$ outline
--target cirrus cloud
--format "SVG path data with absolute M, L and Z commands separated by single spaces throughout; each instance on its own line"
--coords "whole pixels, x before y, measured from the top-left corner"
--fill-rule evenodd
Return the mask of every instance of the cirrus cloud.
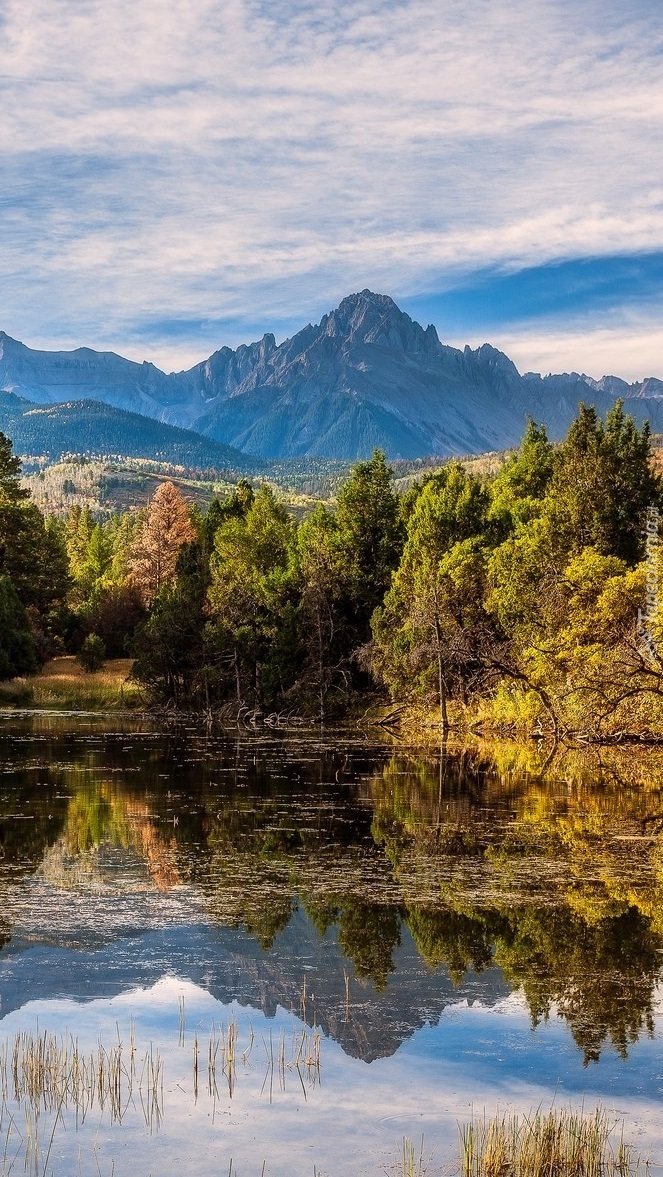
M 10 0 L 3 12 L 0 226 L 3 273 L 0 325 L 34 345 L 107 345 L 175 367 L 270 328 L 287 334 L 352 290 L 370 286 L 402 299 L 463 287 L 469 275 L 489 268 L 508 274 L 563 260 L 638 254 L 663 248 L 663 25 L 656 5 L 640 0 L 628 9 L 616 0 L 352 0 L 322 7 L 304 0 L 288 0 L 277 9 L 261 0 L 141 0 Z M 589 299 L 581 323 L 561 306 L 555 323 L 523 326 L 517 338 L 560 339 L 608 329 Z M 609 323 L 616 371 L 630 375 L 635 341 L 657 313 L 650 306 Z

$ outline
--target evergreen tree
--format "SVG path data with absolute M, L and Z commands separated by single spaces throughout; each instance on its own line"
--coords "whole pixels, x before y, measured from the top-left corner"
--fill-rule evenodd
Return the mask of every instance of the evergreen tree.
M 215 535 L 219 527 L 229 518 L 244 518 L 255 500 L 255 495 L 252 485 L 243 478 L 228 498 L 224 500 L 216 498 L 210 503 L 201 522 L 201 535 L 205 548 L 209 554 L 213 551 Z
M 294 677 L 299 654 L 296 630 L 296 571 L 294 563 L 294 526 L 283 506 L 276 501 L 270 488 L 263 485 L 245 515 L 231 516 L 217 529 L 211 567 L 209 598 L 212 622 L 210 628 L 218 659 L 232 667 L 237 703 L 251 701 L 256 706 L 269 705 L 285 697 Z
M 339 551 L 345 568 L 348 632 L 357 647 L 370 637 L 370 619 L 375 608 L 382 602 L 403 549 L 404 531 L 399 512 L 399 501 L 392 485 L 392 470 L 387 466 L 383 452 L 376 450 L 370 461 L 357 464 L 339 492 L 336 520 Z
M 68 585 L 68 564 L 60 530 L 54 521 L 46 520 L 36 506 L 30 502 L 28 493 L 20 484 L 20 462 L 12 455 L 11 442 L 0 432 L 0 576 L 8 577 L 22 605 L 30 610 L 34 620 L 33 629 L 44 635 L 40 653 L 48 654 L 52 636 L 52 623 L 55 612 L 64 600 Z
M 106 659 L 106 649 L 103 641 L 100 636 L 91 631 L 86 637 L 81 646 L 78 657 L 80 663 L 86 673 L 93 673 L 100 670 L 103 666 Z
M 551 519 L 559 542 L 567 554 L 578 552 L 584 547 L 591 546 L 603 555 L 620 557 L 633 566 L 644 552 L 644 522 L 647 506 L 663 507 L 663 481 L 652 469 L 650 434 L 647 422 L 639 432 L 632 418 L 624 414 L 622 401 L 617 401 L 603 423 L 597 416 L 595 409 L 582 404 L 565 440 L 555 452 L 553 474 L 546 500 L 546 512 Z
M 442 728 L 448 725 L 447 700 L 454 683 L 464 692 L 465 678 L 474 660 L 472 639 L 476 631 L 486 629 L 486 618 L 482 606 L 484 591 L 484 559 L 481 548 L 482 535 L 485 528 L 489 497 L 479 481 L 455 463 L 426 481 L 411 512 L 404 552 L 383 607 L 376 610 L 373 619 L 374 640 L 369 657 L 374 670 L 396 698 L 437 691 Z
M 540 514 L 543 500 L 550 484 L 554 468 L 554 448 L 544 427 L 529 419 L 523 440 L 517 452 L 509 457 L 493 481 L 491 487 L 492 502 L 490 516 L 502 532 L 501 539 L 518 523 Z
M 20 675 L 34 673 L 37 667 L 35 648 L 27 613 L 20 601 L 11 580 L 6 576 L 0 574 L 0 681 L 13 678 Z
M 310 516 L 300 524 L 297 534 L 300 581 L 300 631 L 304 652 L 304 689 L 310 686 L 315 695 L 321 721 L 328 710 L 328 697 L 331 690 L 344 695 L 348 679 L 347 660 L 348 629 L 341 606 L 344 590 L 348 580 L 347 562 L 339 545 L 339 529 L 334 515 L 320 503 Z

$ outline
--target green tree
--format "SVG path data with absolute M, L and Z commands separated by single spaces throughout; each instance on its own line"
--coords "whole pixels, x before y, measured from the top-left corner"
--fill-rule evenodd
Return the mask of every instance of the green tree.
M 0 506 L 4 509 L 8 506 L 18 506 L 29 498 L 29 492 L 20 485 L 21 469 L 20 460 L 13 454 L 11 441 L 4 433 L 0 432 Z
M 100 670 L 103 666 L 106 659 L 106 649 L 103 640 L 95 633 L 90 633 L 84 640 L 78 655 L 78 660 L 86 673 L 93 673 Z
M 179 554 L 174 581 L 164 585 L 152 603 L 149 615 L 144 624 L 138 626 L 133 644 L 135 656 L 133 677 L 146 685 L 153 699 L 168 706 L 202 708 L 209 709 L 212 701 L 210 686 L 214 682 L 213 667 L 209 663 L 213 653 L 208 642 L 206 628 L 209 614 L 207 596 L 210 580 L 209 560 L 202 540 L 197 540 L 183 545 Z
M 54 520 L 47 520 L 29 499 L 28 493 L 20 484 L 20 462 L 13 456 L 10 441 L 0 432 L 0 574 L 9 578 L 21 604 L 29 610 L 33 634 L 39 639 L 39 656 L 48 656 L 52 642 L 54 614 L 65 599 L 68 585 L 68 564 L 60 530 Z
M 321 721 L 325 718 L 330 690 L 345 696 L 349 677 L 347 666 L 347 626 L 341 606 L 344 591 L 348 578 L 347 563 L 339 544 L 339 531 L 335 516 L 320 503 L 309 517 L 300 524 L 297 533 L 298 557 L 300 581 L 300 629 L 304 652 L 304 688 L 310 686 L 315 694 Z
M 6 576 L 0 574 L 0 681 L 13 678 L 19 675 L 34 673 L 37 666 L 35 648 L 27 613 L 21 603 L 10 579 Z
M 447 701 L 454 678 L 464 695 L 464 681 L 474 662 L 473 639 L 488 626 L 483 606 L 485 574 L 482 541 L 489 501 L 487 490 L 460 466 L 454 464 L 426 481 L 411 512 L 403 555 L 382 608 L 376 609 L 373 619 L 373 640 L 369 657 L 374 670 L 396 698 L 413 693 L 425 696 L 432 688 L 437 690 L 442 728 L 448 727 Z
M 346 572 L 347 618 L 352 624 L 354 642 L 358 647 L 370 637 L 370 618 L 375 608 L 382 602 L 401 554 L 404 540 L 404 530 L 400 518 L 398 497 L 392 487 L 392 472 L 386 463 L 384 454 L 376 449 L 370 461 L 357 464 L 339 492 L 336 516 L 339 550 Z
M 378 991 L 382 991 L 386 986 L 390 972 L 394 971 L 393 952 L 401 943 L 401 914 L 398 906 L 365 902 L 354 896 L 348 896 L 343 899 L 338 922 L 338 942 L 343 953 L 352 961 L 357 977 L 371 980 Z
M 253 503 L 255 495 L 252 485 L 246 479 L 242 479 L 230 495 L 225 499 L 213 498 L 201 520 L 200 529 L 201 539 L 207 552 L 212 553 L 214 546 L 214 538 L 219 527 L 229 518 L 244 518 Z
M 632 566 L 642 557 L 644 550 L 644 517 L 648 506 L 663 507 L 663 481 L 652 469 L 649 425 L 645 423 L 639 432 L 632 418 L 625 415 L 622 402 L 618 400 L 603 424 L 593 408 L 582 404 L 565 440 L 555 452 L 553 476 L 547 493 L 545 510 L 552 522 L 560 544 L 568 554 L 576 553 L 584 547 L 594 547 L 602 555 L 619 557 Z
M 210 573 L 209 603 L 211 613 L 210 640 L 219 662 L 225 660 L 232 667 L 237 703 L 251 702 L 258 707 L 283 699 L 293 681 L 295 665 L 299 654 L 296 633 L 296 607 L 295 528 L 285 508 L 277 502 L 271 489 L 263 485 L 245 515 L 231 516 L 217 529 Z
M 492 483 L 490 517 L 502 527 L 503 536 L 516 525 L 540 514 L 543 500 L 550 484 L 554 467 L 554 448 L 544 427 L 529 419 L 523 440 L 518 450 L 508 458 Z

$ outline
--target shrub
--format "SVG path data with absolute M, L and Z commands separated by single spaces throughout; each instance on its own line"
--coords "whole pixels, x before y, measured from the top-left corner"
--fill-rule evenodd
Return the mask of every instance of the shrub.
M 92 673 L 98 671 L 103 667 L 106 657 L 106 649 L 104 643 L 100 637 L 94 633 L 90 633 L 83 642 L 78 655 L 78 660 L 86 673 Z

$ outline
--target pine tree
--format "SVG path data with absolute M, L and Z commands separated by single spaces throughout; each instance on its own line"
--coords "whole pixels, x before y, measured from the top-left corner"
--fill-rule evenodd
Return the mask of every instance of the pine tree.
M 401 554 L 404 540 L 404 530 L 400 518 L 398 497 L 392 486 L 392 473 L 381 451 L 376 450 L 370 461 L 357 464 L 340 490 L 336 515 L 339 549 L 345 566 L 347 579 L 348 619 L 354 629 L 354 643 L 357 647 L 367 641 L 370 635 L 370 618 L 375 608 L 382 602 Z
M 211 566 L 209 597 L 217 658 L 222 658 L 225 650 L 232 665 L 237 703 L 252 700 L 258 707 L 284 696 L 292 680 L 292 663 L 297 657 L 294 549 L 294 526 L 284 507 L 276 501 L 270 487 L 262 486 L 245 516 L 230 516 L 217 530 Z
M 383 605 L 373 615 L 373 642 L 368 655 L 374 671 L 396 698 L 436 691 L 442 728 L 448 725 L 447 698 L 457 682 L 462 695 L 466 675 L 473 662 L 473 636 L 484 628 L 487 620 L 483 611 L 484 556 L 481 545 L 489 499 L 486 489 L 460 466 L 455 463 L 426 481 L 409 516 L 407 543 Z
M 602 555 L 620 557 L 632 566 L 642 556 L 644 548 L 644 520 L 647 506 L 663 507 L 663 480 L 652 470 L 649 426 L 646 422 L 639 432 L 632 418 L 624 414 L 622 401 L 617 401 L 603 423 L 592 406 L 580 405 L 578 415 L 555 454 L 553 475 L 546 498 L 546 513 L 551 520 L 557 541 L 565 554 L 570 555 L 592 545 Z
M 312 514 L 299 525 L 297 536 L 301 598 L 299 610 L 301 635 L 305 651 L 304 686 L 311 687 L 316 696 L 321 722 L 324 718 L 327 708 L 327 697 L 332 687 L 342 688 L 344 684 L 347 630 L 339 607 L 347 578 L 347 566 L 339 546 L 338 529 L 334 515 L 322 504 L 318 504 Z
M 36 671 L 37 665 L 36 654 L 28 617 L 9 578 L 0 574 L 0 681 Z
M 29 609 L 34 621 L 34 632 L 40 631 L 43 636 L 42 650 L 45 657 L 50 652 L 52 612 L 64 601 L 68 585 L 68 563 L 62 533 L 54 520 L 46 520 L 20 483 L 21 462 L 12 454 L 11 442 L 0 432 L 0 576 L 8 577 L 22 606 Z

